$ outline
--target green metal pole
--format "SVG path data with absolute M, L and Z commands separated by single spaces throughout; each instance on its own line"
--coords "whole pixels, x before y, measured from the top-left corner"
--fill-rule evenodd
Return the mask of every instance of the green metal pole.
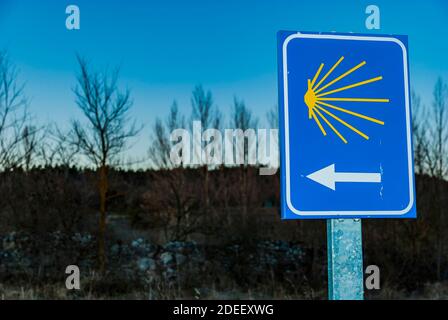
M 328 261 L 328 291 L 330 300 L 363 300 L 363 267 L 362 244 L 362 236 L 361 219 L 327 219 L 327 239 Z

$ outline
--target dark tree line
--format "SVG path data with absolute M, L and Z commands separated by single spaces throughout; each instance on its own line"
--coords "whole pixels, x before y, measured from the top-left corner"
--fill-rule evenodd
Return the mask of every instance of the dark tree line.
M 53 124 L 46 126 L 36 126 L 28 109 L 28 101 L 18 71 L 6 53 L 2 52 L 0 58 L 0 230 L 29 230 L 36 233 L 59 229 L 67 233 L 83 230 L 96 231 L 98 244 L 98 269 L 103 272 L 107 270 L 108 219 L 112 213 L 127 216 L 135 227 L 146 229 L 150 233 L 159 230 L 165 240 L 210 239 L 248 243 L 264 237 L 286 237 L 300 241 L 313 249 L 314 265 L 322 266 L 325 254 L 325 229 L 322 221 L 279 222 L 279 207 L 280 194 L 278 176 L 260 176 L 256 166 L 250 165 L 246 156 L 243 164 L 231 167 L 220 165 L 185 165 L 171 163 L 170 152 L 176 141 L 171 141 L 170 135 L 173 130 L 180 128 L 191 130 L 191 121 L 201 120 L 203 129 L 214 128 L 222 131 L 224 127 L 245 130 L 256 129 L 260 121 L 243 101 L 237 98 L 230 105 L 227 119 L 215 103 L 212 92 L 196 85 L 191 94 L 191 114 L 183 114 L 174 101 L 166 117 L 154 119 L 147 161 L 141 164 L 139 170 L 126 170 L 125 156 L 132 139 L 140 133 L 140 127 L 131 119 L 132 97 L 130 91 L 119 86 L 119 70 L 96 71 L 85 59 L 78 57 L 79 70 L 72 96 L 83 117 L 72 121 L 68 128 Z M 448 279 L 447 217 L 448 131 L 448 88 L 443 79 L 438 79 L 434 87 L 432 102 L 426 106 L 416 92 L 412 92 L 412 107 L 418 215 L 418 219 L 410 221 L 394 220 L 366 221 L 364 237 L 366 261 L 388 267 L 390 279 L 409 279 L 402 281 L 408 283 L 416 279 L 436 281 Z M 278 128 L 278 113 L 274 107 L 265 117 L 271 128 Z M 251 146 L 247 138 L 243 147 L 244 155 Z

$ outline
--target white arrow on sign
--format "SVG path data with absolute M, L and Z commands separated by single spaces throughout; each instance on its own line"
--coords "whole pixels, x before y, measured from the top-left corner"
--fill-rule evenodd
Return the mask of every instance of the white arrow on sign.
M 312 173 L 306 177 L 332 190 L 336 190 L 336 182 L 366 183 L 381 183 L 381 173 L 370 173 L 348 172 L 335 172 L 335 163 Z

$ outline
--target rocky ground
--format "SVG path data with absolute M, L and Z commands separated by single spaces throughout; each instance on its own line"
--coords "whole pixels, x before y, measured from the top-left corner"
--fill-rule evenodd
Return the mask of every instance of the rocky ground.
M 200 245 L 193 241 L 185 242 L 171 242 L 161 245 L 152 243 L 141 237 L 127 242 L 117 241 L 108 241 L 108 282 L 95 282 L 94 290 L 99 290 L 105 295 L 125 294 L 129 290 L 140 288 L 144 290 L 175 288 L 178 295 L 188 290 L 188 297 L 206 295 L 212 288 L 224 291 L 233 289 L 237 286 L 251 288 L 259 286 L 284 285 L 286 291 L 297 292 L 298 287 L 306 285 L 310 259 L 308 251 L 296 244 L 283 241 L 260 241 L 253 245 L 233 244 L 217 247 Z M 74 264 L 79 267 L 86 284 L 91 289 L 97 259 L 96 252 L 96 240 L 93 235 L 77 233 L 69 236 L 59 232 L 37 236 L 29 234 L 13 232 L 0 236 L 0 284 L 22 283 L 26 286 L 42 284 L 61 283 L 65 278 L 65 266 Z M 153 297 L 164 297 L 162 292 L 156 292 Z
M 97 247 L 95 237 L 89 233 L 68 235 L 57 232 L 37 236 L 25 233 L 12 232 L 0 236 L 0 299 L 183 299 L 298 299 L 326 299 L 326 269 L 322 262 L 313 261 L 312 251 L 296 243 L 284 241 L 265 240 L 252 243 L 236 243 L 219 246 L 204 246 L 193 241 L 171 242 L 162 245 L 153 243 L 141 237 L 124 241 L 108 241 L 108 273 L 102 277 L 96 273 Z M 410 292 L 392 286 L 386 281 L 382 282 L 381 290 L 374 292 L 366 292 L 366 299 L 446 299 L 448 295 L 448 283 L 428 283 L 422 289 Z M 65 287 L 65 267 L 72 264 L 78 265 L 81 272 L 81 291 L 68 292 Z M 314 273 L 319 274 L 316 284 L 310 275 Z

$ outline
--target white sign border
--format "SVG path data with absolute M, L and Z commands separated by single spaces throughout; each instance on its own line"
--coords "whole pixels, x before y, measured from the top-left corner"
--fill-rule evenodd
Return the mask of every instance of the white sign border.
M 412 151 L 411 123 L 410 114 L 408 73 L 407 52 L 405 45 L 398 39 L 390 37 L 383 37 L 367 36 L 308 34 L 297 33 L 289 36 L 284 40 L 282 48 L 283 78 L 283 84 L 285 139 L 285 153 L 286 175 L 285 179 L 286 185 L 286 197 L 287 205 L 290 211 L 298 215 L 305 216 L 396 216 L 406 215 L 412 208 L 414 204 L 414 188 L 413 190 L 414 181 Z M 348 40 L 373 41 L 393 42 L 399 45 L 403 52 L 404 88 L 405 98 L 408 160 L 409 202 L 406 208 L 401 210 L 377 211 L 333 211 L 329 210 L 323 211 L 304 211 L 296 209 L 292 204 L 291 200 L 290 185 L 290 173 L 289 140 L 289 124 L 288 101 L 288 86 L 287 47 L 291 40 L 300 38 L 305 39 L 325 39 Z

